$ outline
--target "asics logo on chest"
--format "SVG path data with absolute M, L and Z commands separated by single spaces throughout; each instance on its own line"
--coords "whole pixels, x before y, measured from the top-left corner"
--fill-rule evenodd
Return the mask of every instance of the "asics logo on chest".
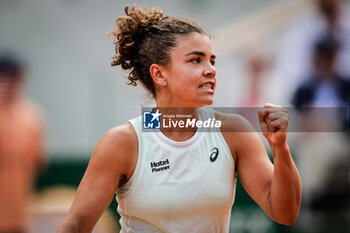
M 213 162 L 215 162 L 217 160 L 219 153 L 219 151 L 217 147 L 214 147 L 211 151 L 210 157 L 210 161 Z

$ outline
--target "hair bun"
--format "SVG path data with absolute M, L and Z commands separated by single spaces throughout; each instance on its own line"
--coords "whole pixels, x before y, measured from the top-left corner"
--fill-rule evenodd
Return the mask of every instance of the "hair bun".
M 127 5 L 124 10 L 128 17 L 121 17 L 117 18 L 116 22 L 117 28 L 118 26 L 117 32 L 117 36 L 118 41 L 124 37 L 132 37 L 133 40 L 138 40 L 142 39 L 142 35 L 154 29 L 154 25 L 158 22 L 163 18 L 163 13 L 161 9 L 154 7 L 151 9 L 144 8 L 140 8 L 135 6 L 131 7 L 131 8 Z M 130 41 L 132 45 L 135 41 Z
M 140 8 L 135 6 L 132 6 L 130 11 L 129 12 L 130 7 L 127 5 L 124 10 L 125 10 L 126 15 L 130 17 L 139 28 L 146 27 L 151 24 L 156 24 L 159 20 L 163 18 L 163 13 L 161 9 L 154 7 L 151 9 L 144 8 Z
M 145 34 L 157 30 L 155 24 L 160 21 L 163 17 L 163 13 L 161 9 L 154 7 L 150 9 L 133 6 L 131 8 L 127 5 L 124 10 L 127 16 L 121 17 L 116 18 L 116 28 L 107 35 L 114 38 L 114 44 L 116 44 L 116 51 L 117 55 L 111 65 L 120 65 L 124 69 L 128 69 L 134 66 L 133 60 L 137 59 L 140 41 L 144 38 Z

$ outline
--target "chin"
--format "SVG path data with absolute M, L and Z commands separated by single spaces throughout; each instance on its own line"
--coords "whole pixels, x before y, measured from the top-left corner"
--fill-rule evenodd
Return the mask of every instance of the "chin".
M 203 107 L 207 106 L 212 105 L 214 100 L 212 99 L 208 99 L 206 100 L 201 102 L 200 106 L 197 107 Z

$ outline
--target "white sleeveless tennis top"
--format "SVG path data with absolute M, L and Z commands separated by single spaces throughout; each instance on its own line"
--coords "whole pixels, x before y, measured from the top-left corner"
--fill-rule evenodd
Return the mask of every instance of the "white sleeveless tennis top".
M 229 225 L 232 205 L 234 201 L 236 180 L 234 172 L 235 169 L 233 159 L 227 144 L 220 131 L 216 132 L 196 132 L 189 140 L 180 142 L 169 139 L 161 132 L 142 132 L 141 116 L 129 121 L 135 129 L 138 139 L 138 155 L 137 164 L 133 174 L 129 181 L 117 190 L 118 212 L 120 216 L 121 233 L 130 232 L 168 232 L 173 233 L 212 232 L 229 232 Z M 208 117 L 215 118 L 214 110 L 203 108 L 199 110 L 199 118 Z

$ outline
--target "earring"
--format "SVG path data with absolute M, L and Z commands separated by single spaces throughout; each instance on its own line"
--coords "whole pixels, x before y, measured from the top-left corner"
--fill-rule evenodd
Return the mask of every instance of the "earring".
M 167 83 L 165 82 L 167 81 L 163 80 L 162 79 L 161 84 L 165 85 Z

